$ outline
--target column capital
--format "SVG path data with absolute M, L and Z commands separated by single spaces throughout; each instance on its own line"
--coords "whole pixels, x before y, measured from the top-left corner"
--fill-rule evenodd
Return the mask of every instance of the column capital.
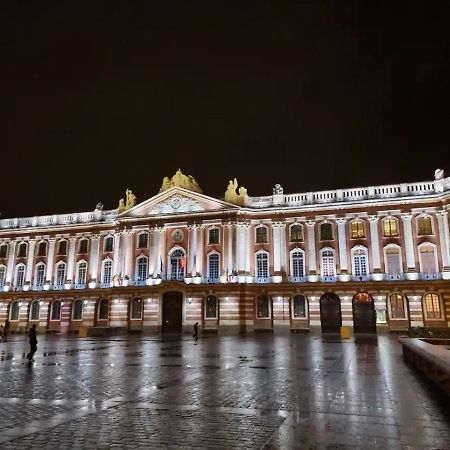
M 100 234 L 93 234 L 89 236 L 92 241 L 99 240 L 100 238 Z
M 306 225 L 309 227 L 314 227 L 316 223 L 316 221 L 311 219 L 307 219 L 309 220 L 306 220 Z
M 271 223 L 274 228 L 284 228 L 286 227 L 286 223 L 282 221 L 275 221 Z
M 76 242 L 78 238 L 75 236 L 70 236 L 69 239 L 70 242 L 73 243 L 71 242 Z
M 347 218 L 336 218 L 335 220 L 338 225 L 345 225 L 346 221 L 347 223 Z
M 369 215 L 368 218 L 369 221 L 373 223 L 375 223 L 379 221 L 380 217 L 376 215 Z
M 444 209 L 437 211 L 437 213 L 436 214 L 441 216 L 442 217 L 447 217 L 448 215 L 448 211 Z
M 408 221 L 412 220 L 412 213 L 408 212 L 409 213 L 403 213 L 402 212 L 401 217 L 403 221 Z

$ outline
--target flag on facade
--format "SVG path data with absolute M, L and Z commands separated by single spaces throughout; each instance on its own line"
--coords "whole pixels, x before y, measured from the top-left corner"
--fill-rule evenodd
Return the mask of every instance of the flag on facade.
M 181 269 L 184 269 L 186 266 L 186 259 L 184 255 L 180 257 L 180 265 Z

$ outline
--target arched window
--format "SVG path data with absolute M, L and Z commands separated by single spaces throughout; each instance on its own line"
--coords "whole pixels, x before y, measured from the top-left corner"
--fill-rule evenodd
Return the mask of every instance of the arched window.
M 46 265 L 42 262 L 41 262 L 36 265 L 35 274 L 35 280 L 34 285 L 37 287 L 41 287 L 44 285 L 45 277 L 45 271 Z
M 82 320 L 83 312 L 83 301 L 81 300 L 75 300 L 73 303 L 72 320 Z
M 219 228 L 215 228 L 217 227 L 209 229 L 208 234 L 208 244 L 212 245 L 215 244 L 219 244 Z
M 85 261 L 79 261 L 77 264 L 77 273 L 76 284 L 80 285 L 84 285 L 86 283 L 87 267 L 87 262 Z
M 113 252 L 114 240 L 113 236 L 108 236 L 104 238 L 104 248 L 103 246 L 104 252 Z
M 67 254 L 67 241 L 65 240 L 60 240 L 58 244 L 58 249 L 57 254 L 61 256 L 63 256 Z
M 405 299 L 403 295 L 399 293 L 394 293 L 389 296 L 390 315 L 391 319 L 406 319 Z
M 217 317 L 217 310 L 218 304 L 217 297 L 214 295 L 209 295 L 206 297 L 205 314 L 205 318 L 210 319 L 216 319 Z
M 396 218 L 390 217 L 391 218 L 386 218 L 383 222 L 383 228 L 384 236 L 387 237 L 394 237 L 398 236 L 398 222 Z
M 389 246 L 385 248 L 385 259 L 386 273 L 390 275 L 397 275 L 403 273 L 401 255 L 400 251 L 400 247 L 396 246 Z
M 111 283 L 112 279 L 112 260 L 108 258 L 102 261 L 102 282 L 103 284 L 107 284 Z
M 38 248 L 37 256 L 41 257 L 46 256 L 47 252 L 47 243 L 44 241 L 43 241 L 39 243 Z
M 83 238 L 79 240 L 78 251 L 79 254 L 87 254 L 88 252 L 88 243 L 89 243 L 88 239 L 84 238 Z
M 176 249 L 171 253 L 170 258 L 170 279 L 175 280 L 183 280 L 185 275 L 185 271 L 186 261 L 184 252 L 180 249 Z
M 300 224 L 296 223 L 290 227 L 290 242 L 303 242 L 303 226 Z
M 256 255 L 256 277 L 261 279 L 268 278 L 269 274 L 268 267 L 268 254 L 265 252 L 258 252 Z
M 441 319 L 442 315 L 441 310 L 440 297 L 435 293 L 429 293 L 424 295 L 423 299 L 425 314 L 427 319 Z
M 259 295 L 257 298 L 257 318 L 260 319 L 269 319 L 270 317 L 270 304 L 269 297 L 266 295 Z
M 109 303 L 108 299 L 101 299 L 99 303 L 98 318 L 100 320 L 107 320 L 109 316 Z
M 63 286 L 65 282 L 66 266 L 67 265 L 63 262 L 59 262 L 56 266 L 56 281 L 55 285 L 59 287 Z
M 418 234 L 419 236 L 432 235 L 433 233 L 432 225 L 432 221 L 431 217 L 427 216 L 422 216 L 417 219 L 418 230 Z
M 16 267 L 16 281 L 15 285 L 18 287 L 22 287 L 24 285 L 25 271 L 25 265 L 23 264 L 18 264 Z
M 293 318 L 306 318 L 307 314 L 307 301 L 305 296 L 300 294 L 296 295 L 294 295 L 292 301 L 292 310 Z
M 56 300 L 52 302 L 51 309 L 51 320 L 56 320 L 54 321 L 60 320 L 61 316 L 61 302 L 58 300 Z
M 0 288 L 3 288 L 5 281 L 6 271 L 6 267 L 4 265 L 0 265 Z
M 137 260 L 136 274 L 138 282 L 139 281 L 143 281 L 147 280 L 148 274 L 148 258 L 145 256 L 140 256 Z
M 30 313 L 29 320 L 31 321 L 35 321 L 39 320 L 40 306 L 40 302 L 37 300 L 35 300 L 31 303 L 30 308 Z
M 334 277 L 336 273 L 336 266 L 334 250 L 330 249 L 322 249 L 320 253 L 321 255 L 321 271 L 322 277 Z
M 365 229 L 363 220 L 359 219 L 355 219 L 350 223 L 351 233 L 351 238 L 355 239 L 360 238 L 364 238 L 365 236 Z
M 213 280 L 217 280 L 219 279 L 220 271 L 220 257 L 218 253 L 211 253 L 209 254 L 208 255 L 208 279 Z
M 130 318 L 133 319 L 141 319 L 142 317 L 142 300 L 139 298 L 135 298 L 131 300 L 130 311 Z
M 327 240 L 333 240 L 333 235 L 332 224 L 329 222 L 325 222 L 321 224 L 320 225 L 320 240 L 324 241 Z
M 256 228 L 256 243 L 267 243 L 268 241 L 268 230 L 266 226 L 262 225 L 261 225 Z
M 148 233 L 144 232 L 138 235 L 138 248 L 140 249 L 144 249 L 148 247 Z
M 291 253 L 291 276 L 295 278 L 300 278 L 305 276 L 305 272 L 304 253 L 302 250 L 298 249 L 294 249 Z
M 4 244 L 0 245 L 0 258 L 6 258 L 7 256 L 8 250 L 8 246 L 7 244 Z
M 368 261 L 367 248 L 358 246 L 352 249 L 352 258 L 353 272 L 354 276 L 358 277 L 367 276 L 368 272 Z
M 419 246 L 419 253 L 420 261 L 419 259 L 420 267 L 420 272 L 424 274 L 434 274 L 438 272 L 437 265 L 437 259 L 436 255 L 435 248 L 432 244 L 424 244 Z
M 27 253 L 27 245 L 25 242 L 21 242 L 18 247 L 17 257 L 26 257 Z
M 13 301 L 10 306 L 10 315 L 9 320 L 12 321 L 18 321 L 19 319 L 20 307 L 19 302 L 15 301 Z

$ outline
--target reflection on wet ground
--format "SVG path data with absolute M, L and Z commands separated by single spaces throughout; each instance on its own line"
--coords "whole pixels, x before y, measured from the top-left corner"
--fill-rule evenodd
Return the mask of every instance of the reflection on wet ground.
M 31 365 L 26 363 L 27 344 L 24 336 L 12 336 L 10 342 L 0 344 L 0 446 L 7 449 L 44 448 L 155 448 L 159 447 L 188 448 L 334 448 L 391 449 L 450 448 L 450 414 L 444 397 L 403 361 L 400 346 L 393 336 L 366 336 L 344 341 L 332 336 L 298 334 L 273 336 L 265 335 L 227 337 L 208 336 L 194 343 L 189 337 L 169 336 L 162 339 L 157 336 L 82 339 L 62 336 L 40 337 L 36 361 Z

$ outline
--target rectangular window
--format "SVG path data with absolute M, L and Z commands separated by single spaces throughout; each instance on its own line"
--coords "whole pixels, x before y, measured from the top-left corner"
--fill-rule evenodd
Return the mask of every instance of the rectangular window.
M 148 234 L 146 233 L 140 233 L 138 239 L 138 248 L 142 249 L 148 247 Z
M 141 319 L 142 317 L 142 303 L 141 299 L 133 299 L 131 302 L 131 319 Z
M 257 317 L 260 319 L 266 319 L 270 318 L 269 297 L 266 295 L 259 295 L 257 299 Z
M 45 267 L 42 263 L 38 265 L 36 269 L 36 276 L 35 285 L 39 287 L 42 287 L 44 284 L 45 271 Z
M 400 255 L 398 251 L 399 250 L 392 249 L 388 249 L 386 252 L 386 272 L 391 275 L 396 275 L 401 273 L 401 266 Z
M 332 228 L 332 224 L 330 223 L 322 223 L 320 227 L 320 239 L 323 240 L 332 240 L 333 238 Z
M 66 264 L 62 263 L 57 266 L 57 271 L 56 284 L 57 286 L 61 286 L 64 284 L 65 280 L 65 265 Z
M 0 266 L 0 287 L 1 289 L 4 285 L 5 280 L 6 270 L 5 266 Z
M 208 239 L 208 243 L 211 244 L 219 244 L 219 230 L 218 228 L 214 228 L 209 230 Z
M 301 295 L 295 295 L 293 298 L 293 317 L 296 318 L 306 318 L 306 300 L 305 296 Z
M 389 218 L 391 219 L 385 219 L 383 223 L 384 235 L 386 237 L 393 237 L 398 236 L 398 233 L 397 220 L 393 218 Z
M 422 236 L 425 235 L 432 235 L 432 222 L 430 217 L 420 217 L 418 220 L 418 234 Z
M 107 284 L 111 283 L 112 275 L 112 261 L 108 261 L 105 261 L 103 268 L 103 283 L 105 284 Z
M 60 241 L 58 245 L 58 255 L 66 255 L 67 251 L 67 241 Z
M 79 254 L 86 254 L 88 251 L 88 240 L 86 239 L 82 239 L 79 244 Z
M 112 252 L 113 250 L 113 238 L 112 236 L 108 236 L 104 241 L 104 252 Z
M 365 236 L 364 224 L 361 220 L 357 220 L 352 222 L 351 223 L 351 236 L 353 239 L 360 238 L 364 238 Z
M 217 297 L 213 295 L 208 295 L 206 299 L 206 306 L 205 317 L 208 319 L 216 319 L 217 317 Z
M 398 294 L 393 294 L 390 296 L 391 318 L 394 319 L 404 319 L 406 318 L 404 305 L 404 299 L 402 295 Z
M 83 304 L 82 300 L 76 300 L 73 304 L 73 320 L 82 320 L 83 310 Z
M 439 298 L 437 294 L 427 294 L 425 295 L 425 299 L 426 317 L 429 319 L 440 319 L 441 317 L 441 310 L 440 305 Z
M 0 258 L 6 258 L 7 254 L 7 247 L 8 249 L 7 244 L 6 246 L 5 244 L 0 246 Z
M 256 270 L 256 274 L 257 278 L 268 278 L 268 255 L 264 253 L 259 253 L 258 255 L 257 253 L 256 263 L 257 265 Z
M 38 248 L 38 252 L 37 256 L 46 256 L 47 250 L 47 246 L 46 242 L 40 242 Z
M 268 241 L 267 228 L 263 226 L 259 226 L 261 227 L 256 228 L 256 243 L 267 243 Z

